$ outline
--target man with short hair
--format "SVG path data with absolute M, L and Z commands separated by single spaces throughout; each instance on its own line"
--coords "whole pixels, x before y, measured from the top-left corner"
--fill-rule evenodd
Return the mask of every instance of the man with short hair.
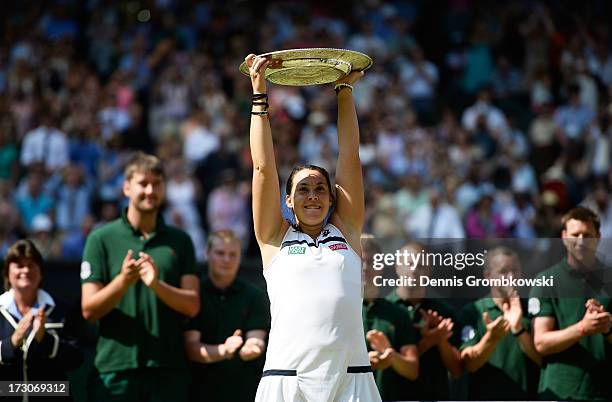
M 185 316 L 192 317 L 198 313 L 200 307 L 198 278 L 192 241 L 185 232 L 165 224 L 159 211 L 165 195 L 165 181 L 161 163 L 157 157 L 139 152 L 126 165 L 123 192 L 129 200 L 128 206 L 120 218 L 92 232 L 87 239 L 81 267 L 82 293 L 82 313 L 87 320 L 99 322 L 99 332 L 92 376 L 88 389 L 90 401 L 186 401 L 188 389 L 187 363 L 184 354 L 181 334 Z
M 502 398 L 509 400 L 530 400 L 536 398 L 536 381 L 538 369 L 541 359 L 534 347 L 529 330 L 529 320 L 524 313 L 525 310 L 515 288 L 501 287 L 492 287 L 489 295 L 465 306 L 460 315 L 462 345 L 461 350 L 461 357 L 466 369 L 470 374 L 470 382 L 467 396 L 471 400 L 494 400 Z M 520 277 L 521 271 L 517 255 L 510 248 L 498 247 L 488 252 L 485 264 L 484 276 L 488 279 L 496 279 L 509 276 Z
M 407 311 L 382 297 L 379 293 L 379 289 L 374 283 L 374 276 L 380 272 L 373 269 L 373 261 L 374 255 L 382 251 L 378 243 L 371 235 L 365 234 L 361 236 L 362 256 L 362 269 L 365 282 L 364 287 L 364 297 L 362 313 L 364 328 L 368 345 L 368 351 L 369 359 L 373 369 L 376 382 L 383 401 L 413 400 L 414 396 L 414 382 L 419 376 L 419 360 L 416 342 L 416 331 L 410 316 Z
M 194 362 L 192 373 L 194 377 L 194 401 L 235 402 L 253 402 L 263 367 L 263 355 L 266 348 L 266 337 L 270 326 L 269 303 L 263 290 L 237 277 L 239 267 L 241 260 L 241 244 L 235 233 L 229 230 L 215 231 L 209 235 L 207 247 L 208 265 L 208 275 L 201 284 L 202 305 L 198 316 L 189 322 L 184 333 L 184 343 L 188 358 Z
M 535 317 L 533 321 L 535 348 L 543 357 L 539 388 L 540 396 L 549 399 L 596 400 L 610 400 L 610 358 L 609 353 L 611 340 L 612 317 L 609 312 L 612 307 L 604 279 L 604 266 L 597 260 L 596 252 L 600 237 L 600 224 L 598 216 L 586 207 L 575 207 L 562 217 L 562 238 L 568 256 L 555 265 L 541 273 L 542 277 L 553 276 L 555 288 L 533 288 L 529 302 L 529 313 Z
M 454 326 L 456 321 L 454 308 L 444 299 L 428 297 L 426 287 L 418 285 L 421 276 L 431 276 L 431 267 L 421 264 L 414 266 L 396 263 L 395 270 L 398 278 L 414 278 L 417 285 L 411 286 L 399 286 L 387 296 L 387 300 L 407 311 L 416 328 L 417 347 L 419 359 L 419 378 L 412 384 L 414 392 L 410 399 L 419 400 L 447 400 L 450 396 L 449 375 L 457 379 L 462 373 L 461 361 L 458 349 L 459 343 L 459 329 Z M 424 246 L 415 242 L 410 242 L 399 250 L 402 254 L 406 252 L 413 254 L 417 254 L 424 251 Z

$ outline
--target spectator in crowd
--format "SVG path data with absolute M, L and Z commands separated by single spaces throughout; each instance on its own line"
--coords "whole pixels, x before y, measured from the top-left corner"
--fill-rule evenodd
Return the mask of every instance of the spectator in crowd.
M 0 123 L 0 180 L 7 180 L 11 182 L 15 181 L 17 177 L 17 171 L 19 158 L 19 154 L 17 144 L 12 136 L 12 128 L 7 118 Z
M 80 261 L 84 248 L 87 237 L 94 228 L 95 221 L 93 215 L 85 215 L 82 219 L 79 227 L 68 231 L 61 240 L 61 259 L 68 261 Z
M 204 234 L 199 210 L 197 206 L 201 197 L 201 189 L 199 183 L 190 173 L 190 169 L 185 160 L 178 158 L 168 160 L 166 169 L 168 178 L 167 185 L 167 207 L 164 216 L 167 221 L 187 232 L 195 244 L 203 244 L 204 240 Z M 204 250 L 196 249 L 196 257 L 198 262 L 204 261 Z
M 244 248 L 248 243 L 249 235 L 248 231 L 250 227 L 248 214 L 249 210 L 248 205 L 248 189 L 243 183 L 239 182 L 234 171 L 227 170 L 220 175 L 220 185 L 211 192 L 207 208 L 208 222 L 211 231 L 216 231 L 226 229 L 231 229 L 241 241 Z
M 400 221 L 405 221 L 413 213 L 428 202 L 428 197 L 427 190 L 423 186 L 422 180 L 418 174 L 410 174 L 402 179 L 402 187 L 395 192 L 394 197 L 394 202 Z
M 479 21 L 475 23 L 471 33 L 471 43 L 466 52 L 465 67 L 463 73 L 463 90 L 468 94 L 474 94 L 481 86 L 491 84 L 494 66 L 491 45 L 491 35 L 485 22 Z
M 43 191 L 44 179 L 44 175 L 37 171 L 32 171 L 27 175 L 24 191 L 22 194 L 18 194 L 16 198 L 16 204 L 22 218 L 22 223 L 27 230 L 31 230 L 34 217 L 41 214 L 51 214 L 53 211 L 54 202 L 53 198 L 48 195 Z
M 39 126 L 33 130 L 25 134 L 23 141 L 20 157 L 21 166 L 28 167 L 36 163 L 42 164 L 45 168 L 47 172 L 52 172 L 67 165 L 69 161 L 69 144 L 65 133 L 56 128 L 50 109 L 42 112 Z
M 515 288 L 501 287 L 492 287 L 489 295 L 465 306 L 460 315 L 461 357 L 466 369 L 470 373 L 468 397 L 471 400 L 482 400 L 502 398 L 509 400 L 527 400 L 536 399 L 536 380 L 541 358 L 535 349 L 530 331 L 530 320 Z M 484 278 L 520 277 L 521 271 L 517 255 L 513 251 L 499 246 L 488 253 L 485 262 Z
M 465 237 L 465 233 L 460 216 L 457 210 L 454 206 L 443 200 L 443 196 L 440 189 L 433 188 L 429 190 L 429 198 L 428 202 L 417 209 L 411 214 L 405 222 L 406 233 L 415 238 L 450 238 L 459 239 Z
M 596 251 L 600 238 L 600 219 L 594 212 L 584 207 L 576 207 L 569 210 L 561 219 L 563 227 L 561 237 L 568 254 L 562 261 L 540 273 L 540 277 L 553 277 L 555 287 L 533 287 L 531 293 L 529 303 L 529 313 L 534 317 L 533 324 L 535 349 L 544 357 L 540 376 L 539 391 L 541 397 L 545 399 L 600 400 L 609 400 L 611 395 L 608 376 L 610 359 L 609 348 L 612 341 L 612 317 L 609 312 L 612 306 L 609 296 L 610 289 L 605 288 L 604 275 L 605 269 L 597 259 Z
M 241 247 L 239 238 L 230 230 L 212 232 L 208 238 L 206 252 L 208 259 L 208 276 L 203 279 L 201 286 L 201 306 L 199 314 L 187 324 L 184 334 L 184 343 L 187 356 L 191 361 L 197 363 L 192 365 L 194 401 L 239 402 L 250 402 L 254 400 L 262 369 L 267 336 L 270 324 L 269 304 L 265 293 L 259 288 L 237 277 L 241 259 Z M 235 382 L 238 378 L 240 382 L 239 387 Z
M 493 105 L 492 100 L 491 87 L 485 86 L 478 91 L 477 100 L 473 105 L 469 107 L 463 112 L 462 121 L 462 126 L 470 132 L 475 132 L 478 128 L 480 124 L 490 132 L 496 135 L 505 135 L 509 129 L 505 114 L 500 109 Z
M 218 149 L 220 140 L 219 135 L 211 130 L 210 125 L 211 117 L 204 113 L 203 109 L 195 108 L 188 118 L 181 124 L 180 130 L 183 146 L 183 157 L 194 166 L 203 161 L 212 153 Z
M 376 240 L 370 235 L 362 235 L 362 252 L 364 283 L 363 323 L 368 343 L 369 356 L 372 367 L 375 371 L 375 379 L 383 401 L 394 401 L 414 398 L 414 387 L 411 381 L 416 380 L 419 376 L 419 357 L 417 349 L 416 332 L 409 314 L 405 309 L 396 305 L 392 302 L 380 297 L 379 293 L 380 289 L 374 283 L 373 279 L 377 272 L 372 267 L 374 254 L 382 252 Z
M 601 1 L 596 8 L 519 1 L 497 2 L 486 7 L 467 7 L 465 2 L 456 2 L 434 14 L 424 3 L 375 1 L 348 13 L 328 2 L 310 10 L 303 2 L 266 2 L 265 10 L 204 2 L 159 1 L 147 3 L 147 10 L 118 6 L 113 2 L 55 2 L 29 2 L 9 7 L 0 17 L 1 37 L 0 58 L 0 178 L 7 180 L 0 204 L 0 251 L 31 231 L 33 216 L 42 213 L 59 224 L 38 233 L 54 246 L 65 240 L 59 213 L 58 173 L 71 161 L 84 167 L 94 192 L 88 209 L 97 213 L 96 202 L 119 208 L 126 160 L 132 149 L 154 150 L 164 162 L 186 155 L 190 165 L 186 182 L 195 178 L 203 189 L 197 204 L 201 221 L 194 223 L 169 207 L 167 221 L 184 227 L 195 243 L 209 225 L 207 213 L 211 192 L 220 186 L 221 171 L 232 168 L 239 180 L 250 175 L 252 167 L 246 135 L 250 105 L 248 85 L 237 69 L 251 37 L 261 37 L 259 52 L 303 46 L 346 48 L 365 51 L 376 61 L 354 92 L 362 130 L 360 153 L 365 175 L 367 224 L 378 235 L 400 236 L 406 219 L 432 188 L 452 182 L 446 190 L 448 204 L 457 208 L 463 232 L 472 233 L 465 218 L 484 191 L 492 196 L 507 233 L 520 237 L 553 237 L 559 234 L 559 215 L 578 203 L 590 201 L 602 191 L 593 176 L 612 187 L 610 109 L 611 45 L 604 16 L 609 14 L 610 4 Z M 336 104 L 325 100 L 323 86 L 295 87 L 271 86 L 269 92 L 274 129 L 280 178 L 284 180 L 297 161 L 329 165 L 335 144 L 329 142 L 299 151 L 323 116 L 334 116 Z M 416 202 L 395 197 L 408 174 L 422 178 Z M 521 204 L 494 175 L 510 169 L 514 195 L 529 191 L 529 201 Z M 26 182 L 31 172 L 38 172 L 43 196 L 29 197 Z M 423 121 L 418 99 L 424 99 L 445 112 Z M 416 73 L 416 64 L 436 73 L 435 83 Z M 438 35 L 422 35 L 423 27 L 439 26 Z M 601 207 L 601 236 L 606 237 L 607 220 Z M 257 247 L 245 249 L 245 259 L 257 257 Z M 480 100 L 477 91 L 488 86 L 492 91 Z M 245 239 L 253 235 L 247 213 Z M 522 133 L 528 133 L 529 146 L 525 146 Z M 610 248 L 601 240 L 600 253 Z M 483 221 L 485 227 L 492 226 L 490 216 Z M 453 116 L 465 116 L 460 126 Z M 113 220 L 109 214 L 99 220 Z
M 484 193 L 476 204 L 468 213 L 466 219 L 466 233 L 469 238 L 486 238 L 503 237 L 509 234 L 500 214 L 494 209 L 494 199 L 490 194 Z
M 450 398 L 449 389 L 449 377 L 458 378 L 462 372 L 462 366 L 459 351 L 459 331 L 455 327 L 456 319 L 454 309 L 445 299 L 428 297 L 426 287 L 418 285 L 420 276 L 430 276 L 431 269 L 423 264 L 412 266 L 397 263 L 395 270 L 398 278 L 411 277 L 415 278 L 417 285 L 413 286 L 399 286 L 388 295 L 386 299 L 403 308 L 409 313 L 412 321 L 418 329 L 416 340 L 419 358 L 419 377 L 413 384 L 412 388 L 414 393 L 410 398 L 416 400 L 446 400 Z M 415 255 L 422 252 L 424 248 L 420 243 L 408 243 L 398 250 L 402 253 L 407 252 Z
M 569 87 L 568 94 L 568 103 L 561 106 L 555 111 L 554 120 L 557 127 L 558 138 L 565 146 L 569 140 L 576 142 L 584 139 L 585 134 L 587 129 L 594 119 L 594 112 L 585 105 L 580 102 L 580 89 L 578 85 L 573 84 Z
M 5 256 L 3 273 L 5 292 L 0 295 L 0 377 L 4 381 L 18 382 L 26 381 L 67 381 L 67 372 L 78 368 L 84 359 L 77 338 L 82 319 L 78 309 L 71 309 L 68 304 L 54 297 L 41 287 L 44 270 L 44 260 L 32 242 L 28 240 L 19 240 L 10 247 Z M 47 401 L 54 401 L 59 398 L 38 396 L 36 400 Z M 9 398 L 5 394 L 3 400 L 21 401 L 22 397 Z M 61 400 L 73 400 L 69 397 Z
M 0 52 L 0 107 L 5 146 L 0 146 L 0 177 L 10 175 L 11 191 L 21 173 L 10 169 L 15 149 L 22 166 L 44 165 L 47 174 L 72 161 L 84 167 L 102 201 L 120 198 L 126 153 L 130 148 L 156 149 L 162 161 L 185 155 L 203 189 L 199 205 L 203 229 L 208 229 L 206 214 L 211 191 L 218 186 L 219 173 L 229 167 L 244 178 L 252 167 L 243 133 L 247 131 L 248 91 L 236 68 L 250 36 L 261 35 L 263 51 L 300 45 L 346 47 L 370 53 L 376 61 L 354 94 L 363 128 L 362 161 L 367 168 L 365 186 L 381 185 L 383 203 L 401 186 L 404 175 L 416 173 L 423 177 L 422 189 L 428 191 L 452 170 L 459 190 L 455 204 L 463 217 L 475 200 L 469 187 L 490 181 L 498 167 L 520 167 L 521 172 L 535 171 L 536 186 L 530 177 L 528 187 L 543 189 L 543 173 L 558 162 L 570 197 L 559 196 L 559 210 L 573 206 L 592 190 L 590 174 L 610 178 L 608 112 L 604 105 L 608 103 L 609 38 L 598 33 L 605 27 L 588 10 L 574 10 L 580 17 L 565 23 L 565 8 L 512 1 L 479 10 L 476 20 L 473 9 L 457 5 L 442 11 L 443 34 L 435 37 L 416 35 L 420 27 L 436 23 L 423 7 L 378 1 L 349 17 L 324 4 L 315 15 L 298 3 L 286 5 L 273 0 L 263 18 L 276 24 L 273 30 L 266 23 L 256 27 L 243 23 L 254 17 L 250 8 L 232 9 L 188 2 L 177 8 L 175 2 L 158 2 L 150 7 L 151 16 L 172 12 L 172 18 L 148 18 L 134 10 L 110 5 L 83 6 L 83 12 L 56 11 L 53 2 L 33 12 L 32 5 L 12 9 L 2 17 L 5 43 Z M 322 100 L 320 87 L 273 88 L 269 91 L 272 113 L 279 115 L 277 163 L 283 179 L 300 157 L 306 162 L 328 165 L 336 144 L 309 138 L 312 130 L 334 126 L 319 117 L 334 115 L 334 104 Z M 461 116 L 465 134 L 448 122 L 449 114 Z M 544 208 L 542 195 L 530 189 L 535 208 Z M 573 87 L 578 88 L 578 107 L 567 102 Z M 444 110 L 423 120 L 423 109 Z M 477 182 L 471 182 L 471 172 L 477 165 L 481 171 Z M 532 228 L 540 237 L 548 233 L 544 225 Z M 533 148 L 526 147 L 522 132 L 528 132 Z M 532 116 L 521 98 L 530 95 Z M 496 32 L 485 21 L 500 21 Z M 449 161 L 434 151 L 447 149 Z M 482 88 L 490 88 L 489 95 L 478 94 Z M 423 125 L 438 126 L 431 133 Z M 308 17 L 297 22 L 294 14 Z M 59 194 L 48 193 L 55 203 Z M 498 187 L 494 199 L 505 189 Z M 60 229 L 50 235 L 63 236 Z M 471 107 L 472 94 L 478 95 Z M 236 26 L 246 27 L 235 33 Z
M 591 210 L 600 218 L 600 234 L 602 239 L 612 239 L 612 198 L 610 195 L 610 187 L 605 180 L 606 179 L 601 178 L 596 180 L 595 180 L 592 191 L 585 198 L 581 204 L 582 205 Z
M 326 147 L 331 148 L 336 153 L 338 149 L 338 142 L 336 136 L 336 130 L 335 126 L 329 123 L 329 118 L 324 110 L 315 110 L 309 114 L 307 121 L 308 123 L 304 128 L 300 136 L 298 147 L 301 161 L 312 161 L 319 156 Z
M 99 333 L 93 370 L 88 390 L 88 399 L 94 401 L 123 400 L 168 401 L 187 401 L 188 381 L 187 362 L 183 354 L 176 351 L 182 350 L 182 322 L 184 317 L 194 317 L 200 309 L 199 286 L 193 244 L 185 232 L 165 224 L 159 210 L 165 197 L 165 179 L 161 162 L 156 157 L 139 152 L 126 165 L 123 190 L 130 203 L 120 218 L 92 232 L 87 239 L 81 269 L 83 315 L 87 320 L 99 322 Z
M 434 122 L 435 106 L 435 94 L 437 85 L 439 78 L 438 70 L 435 64 L 426 59 L 423 51 L 420 47 L 415 45 L 410 51 L 410 61 L 404 62 L 400 67 L 400 80 L 405 89 L 405 94 L 411 99 L 413 108 L 414 108 L 419 118 L 419 122 L 424 125 L 430 125 Z
M 32 242 L 37 248 L 41 254 L 45 259 L 55 259 L 60 257 L 59 239 L 53 236 L 54 223 L 50 216 L 46 214 L 38 214 L 33 218 L 31 227 L 28 233 Z
M 92 194 L 93 190 L 82 167 L 71 162 L 64 170 L 62 180 L 57 189 L 55 212 L 56 222 L 58 229 L 64 232 L 72 230 L 79 227 L 84 217 L 90 213 Z
M 10 184 L 4 181 L 0 180 L 0 256 L 4 256 L 9 247 L 17 240 L 15 232 L 19 224 L 19 214 L 12 197 L 10 193 Z

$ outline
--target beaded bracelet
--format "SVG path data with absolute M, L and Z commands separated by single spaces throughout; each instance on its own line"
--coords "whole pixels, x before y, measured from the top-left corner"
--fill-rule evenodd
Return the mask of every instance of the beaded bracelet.
M 347 83 L 339 83 L 334 86 L 334 90 L 336 93 L 337 96 L 341 90 L 344 88 L 348 88 L 352 91 L 353 90 L 353 86 Z

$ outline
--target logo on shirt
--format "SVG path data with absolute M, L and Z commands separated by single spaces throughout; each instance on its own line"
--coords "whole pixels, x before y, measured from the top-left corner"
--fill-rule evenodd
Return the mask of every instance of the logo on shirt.
M 463 342 L 467 342 L 475 338 L 476 334 L 476 333 L 473 327 L 468 325 L 468 326 L 463 327 L 461 335 L 461 338 Z
M 541 308 L 540 300 L 537 298 L 533 297 L 528 300 L 528 311 L 530 315 L 536 315 L 540 312 Z
M 307 247 L 301 246 L 290 246 L 288 249 L 288 253 L 289 255 L 296 254 L 305 254 L 306 248 Z
M 341 250 L 348 250 L 348 248 L 346 244 L 342 243 L 337 243 L 329 246 L 329 250 L 330 249 L 334 251 Z
M 325 229 L 322 233 L 322 237 L 325 237 L 329 235 L 330 233 L 329 229 Z
M 87 261 L 83 261 L 80 268 L 80 277 L 83 281 L 84 280 L 88 279 L 91 275 L 92 271 L 91 268 L 91 264 Z

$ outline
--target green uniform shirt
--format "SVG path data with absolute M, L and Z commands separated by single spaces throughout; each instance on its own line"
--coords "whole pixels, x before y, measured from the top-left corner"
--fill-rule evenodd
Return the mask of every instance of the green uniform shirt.
M 269 331 L 270 323 L 269 303 L 265 292 L 257 287 L 237 278 L 229 288 L 222 290 L 216 288 L 210 279 L 206 278 L 202 281 L 201 294 L 201 309 L 197 317 L 189 321 L 185 330 L 198 330 L 201 334 L 201 342 L 207 344 L 221 344 L 239 328 L 242 333 L 245 340 L 247 332 L 254 330 L 262 330 Z M 232 402 L 252 402 L 255 398 L 256 391 L 263 367 L 265 356 L 245 363 L 236 353 L 234 359 L 208 364 L 193 363 L 194 383 L 197 387 L 196 392 L 199 401 Z
M 183 344 L 182 333 L 185 317 L 167 306 L 142 281 L 138 281 L 127 290 L 118 303 L 111 311 L 99 320 L 99 336 L 97 341 L 94 365 L 100 373 L 104 373 L 146 367 L 186 368 Z M 146 239 L 130 225 L 124 211 L 122 217 L 92 232 L 87 238 L 81 268 L 81 283 L 99 282 L 105 285 L 120 273 L 123 260 L 130 248 L 136 260 L 141 250 L 151 256 L 158 268 L 158 278 L 168 284 L 179 288 L 181 277 L 187 274 L 197 274 L 193 244 L 189 236 L 179 229 L 166 225 L 160 215 L 154 232 Z
M 538 369 L 536 364 L 522 351 L 518 338 L 509 333 L 496 343 L 497 344 L 487 363 L 474 373 L 470 373 L 468 397 L 471 400 L 497 400 L 501 399 L 516 400 L 531 400 L 536 398 L 537 377 Z M 486 326 L 483 319 L 483 313 L 487 312 L 491 321 L 493 321 L 503 314 L 491 297 L 486 297 L 469 304 L 462 309 L 459 320 L 462 345 L 461 349 L 476 345 L 486 333 Z M 530 329 L 530 322 L 525 312 L 522 323 L 525 329 Z
M 392 347 L 399 353 L 403 345 L 416 345 L 416 333 L 409 315 L 405 310 L 384 299 L 377 298 L 370 302 L 364 301 L 362 312 L 364 327 L 366 333 L 370 330 L 375 329 L 384 333 L 390 341 Z M 385 370 L 375 370 L 374 374 L 379 391 L 383 400 L 393 401 L 402 400 L 413 399 L 414 391 L 410 381 L 399 375 L 391 366 Z M 367 340 L 368 346 L 368 350 L 372 350 Z
M 413 383 L 414 394 L 410 397 L 415 400 L 445 400 L 449 398 L 449 382 L 448 371 L 441 358 L 437 347 L 432 347 L 419 357 L 419 378 Z M 405 309 L 409 314 L 412 321 L 419 325 L 423 324 L 423 319 L 419 310 L 433 310 L 445 318 L 451 318 L 455 324 L 453 336 L 449 339 L 451 346 L 460 347 L 460 337 L 455 312 L 452 306 L 444 300 L 440 299 L 428 298 L 423 299 L 416 305 L 412 305 L 410 302 L 402 300 L 394 291 L 388 295 L 387 299 L 393 303 Z M 417 345 L 421 338 L 420 331 L 415 331 Z
M 601 333 L 583 338 L 573 346 L 557 354 L 544 356 L 539 387 L 539 391 L 545 398 L 591 400 L 606 400 L 610 396 L 608 387 L 611 380 L 610 363 L 606 361 L 607 342 Z M 608 312 L 612 306 L 609 298 L 596 297 L 597 286 L 593 286 L 593 280 L 570 267 L 566 258 L 559 263 L 544 271 L 540 275 L 554 277 L 554 287 L 532 289 L 529 301 L 529 313 L 535 317 L 555 317 L 556 329 L 562 329 L 581 321 L 586 310 L 585 303 L 591 297 L 598 299 Z M 585 297 L 576 297 L 581 294 Z

